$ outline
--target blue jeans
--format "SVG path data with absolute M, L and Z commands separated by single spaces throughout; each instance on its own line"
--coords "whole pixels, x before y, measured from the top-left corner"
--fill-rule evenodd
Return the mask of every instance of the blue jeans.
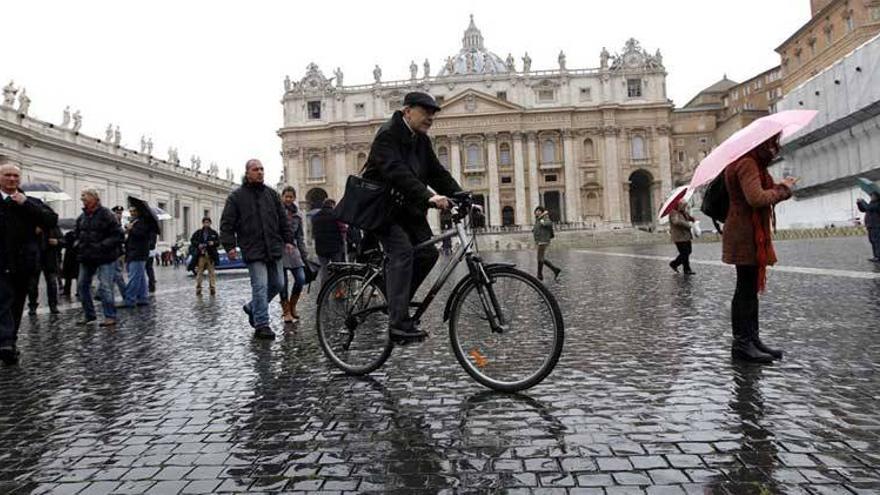
M 116 319 L 116 311 L 113 293 L 113 285 L 116 272 L 117 261 L 106 263 L 106 264 L 95 266 L 80 264 L 79 276 L 77 280 L 79 296 L 81 301 L 84 313 L 86 319 L 91 320 L 96 318 L 96 314 L 91 289 L 92 278 L 97 274 L 98 280 L 98 292 L 102 305 L 103 313 L 105 318 L 112 319 Z
M 284 268 L 284 290 L 283 294 L 286 300 L 290 295 L 300 294 L 305 284 L 305 272 L 303 267 L 296 268 Z M 288 273 L 291 274 L 294 282 L 293 287 L 290 287 Z
M 126 293 L 126 284 L 125 279 L 123 273 L 123 261 L 118 260 L 114 262 L 115 268 L 113 283 L 115 284 L 118 289 L 120 293 L 120 297 L 125 297 Z
M 259 261 L 248 262 L 247 266 L 250 278 L 252 293 L 252 298 L 248 305 L 253 315 L 255 327 L 267 326 L 269 323 L 268 306 L 272 299 L 284 289 L 284 281 L 282 262 L 281 258 L 267 262 Z
M 148 299 L 146 273 L 146 261 L 129 261 L 127 264 L 127 270 L 129 275 L 129 279 L 124 294 L 125 304 L 129 306 L 133 306 L 138 303 L 144 304 L 148 303 Z

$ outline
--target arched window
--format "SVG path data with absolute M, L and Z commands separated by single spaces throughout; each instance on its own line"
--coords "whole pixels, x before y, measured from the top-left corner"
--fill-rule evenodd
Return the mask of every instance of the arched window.
M 449 169 L 449 156 L 447 148 L 442 145 L 438 150 L 437 155 L 440 162 L 445 168 Z
M 556 146 L 553 140 L 548 139 L 542 142 L 542 163 L 552 163 L 556 161 Z
M 479 168 L 481 165 L 481 156 L 480 146 L 476 144 L 471 144 L 467 146 L 467 168 Z
M 594 151 L 594 144 L 592 139 L 588 138 L 584 140 L 583 146 L 584 160 L 593 160 L 595 156 Z
M 319 155 L 312 155 L 309 161 L 309 178 L 317 179 L 325 177 L 323 161 Z
M 502 166 L 509 166 L 511 163 L 511 158 L 510 145 L 507 143 L 502 143 L 499 148 L 499 164 Z
M 645 142 L 643 136 L 636 135 L 631 138 L 631 151 L 633 159 L 646 159 L 645 146 Z

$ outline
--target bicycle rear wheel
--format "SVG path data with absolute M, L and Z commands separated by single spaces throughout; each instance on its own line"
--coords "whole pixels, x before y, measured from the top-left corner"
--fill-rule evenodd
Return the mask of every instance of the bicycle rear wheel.
M 564 325 L 562 315 L 554 296 L 534 277 L 513 267 L 486 267 L 491 284 L 480 287 L 473 278 L 464 283 L 453 302 L 450 319 L 450 339 L 456 359 L 476 381 L 494 390 L 510 392 L 523 390 L 538 384 L 553 370 L 562 352 L 564 340 Z M 488 301 L 492 290 L 502 314 L 504 329 L 498 333 L 492 330 L 480 294 L 481 288 Z
M 318 297 L 316 324 L 318 336 L 323 352 L 334 365 L 349 375 L 365 375 L 381 367 L 391 354 L 393 345 L 389 338 L 388 326 L 387 303 L 378 278 L 368 282 L 368 271 L 344 271 L 333 275 L 323 285 Z

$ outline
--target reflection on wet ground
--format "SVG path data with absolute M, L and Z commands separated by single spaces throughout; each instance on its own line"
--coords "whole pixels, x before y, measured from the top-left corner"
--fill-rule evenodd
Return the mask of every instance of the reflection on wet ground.
M 307 491 L 341 492 L 686 493 L 880 493 L 880 349 L 876 333 L 880 319 L 880 281 L 793 273 L 773 273 L 762 301 L 762 336 L 787 350 L 785 361 L 764 367 L 733 364 L 729 358 L 728 303 L 733 291 L 733 269 L 702 264 L 696 277 L 676 276 L 662 261 L 559 250 L 553 254 L 567 269 L 557 282 L 549 282 L 567 317 L 566 349 L 556 370 L 544 383 L 519 396 L 488 392 L 470 379 L 452 357 L 439 305 L 429 312 L 425 326 L 434 335 L 423 344 L 396 350 L 384 368 L 367 379 L 351 379 L 333 371 L 319 351 L 310 317 L 269 343 L 252 340 L 240 307 L 247 294 L 247 282 L 239 277 L 224 277 L 217 298 L 199 297 L 184 289 L 158 296 L 155 306 L 124 312 L 118 330 L 75 327 L 77 312 L 26 319 L 21 338 L 22 366 L 0 369 L 0 493 L 175 493 Z M 780 243 L 780 258 L 793 266 L 866 270 L 862 243 L 849 240 Z M 487 254 L 534 270 L 533 253 Z M 672 245 L 616 251 L 673 257 Z M 697 247 L 696 257 L 713 260 L 715 245 Z M 191 284 L 190 280 L 172 273 L 164 286 Z M 303 314 L 312 314 L 314 291 L 304 297 Z M 847 260 L 846 266 L 830 264 L 830 259 Z

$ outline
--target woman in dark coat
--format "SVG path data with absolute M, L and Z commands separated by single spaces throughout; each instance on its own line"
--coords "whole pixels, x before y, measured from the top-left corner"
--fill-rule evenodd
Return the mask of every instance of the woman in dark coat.
M 759 338 L 759 318 L 758 293 L 764 291 L 766 283 L 766 269 L 777 261 L 771 238 L 771 222 L 774 205 L 791 197 L 791 191 L 797 179 L 788 176 L 780 183 L 775 183 L 767 168 L 779 151 L 778 136 L 774 136 L 728 167 L 724 171 L 725 183 L 730 199 L 730 204 L 722 235 L 722 258 L 724 263 L 735 265 L 737 276 L 731 311 L 733 337 L 732 358 L 757 362 L 768 362 L 782 357 L 783 352 L 765 346 Z
M 76 243 L 76 234 L 73 229 L 65 234 L 63 243 L 64 251 L 62 267 L 62 277 L 64 282 L 62 294 L 66 297 L 70 298 L 71 294 L 72 280 L 76 280 L 79 272 L 79 267 L 77 259 L 78 255 Z
M 283 321 L 289 323 L 297 321 L 299 317 L 296 308 L 305 282 L 305 266 L 306 252 L 302 225 L 303 220 L 296 203 L 296 192 L 293 187 L 289 186 L 282 190 L 282 203 L 294 234 L 294 249 L 283 254 L 282 259 L 284 270 L 284 290 L 279 298 L 281 304 Z

